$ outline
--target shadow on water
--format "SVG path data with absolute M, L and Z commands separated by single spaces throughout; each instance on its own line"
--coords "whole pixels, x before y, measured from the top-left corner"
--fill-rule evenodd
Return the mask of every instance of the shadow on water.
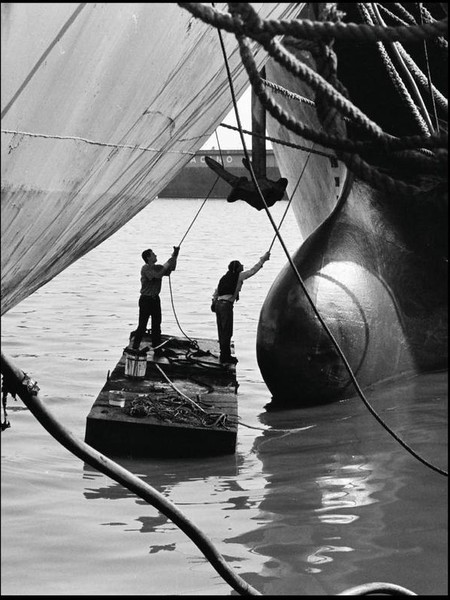
M 166 459 L 160 458 L 156 460 L 140 458 L 139 459 L 125 458 L 118 456 L 110 455 L 109 457 L 126 469 L 135 474 L 150 485 L 155 485 L 152 481 L 157 481 L 158 488 L 165 489 L 189 481 L 217 478 L 219 480 L 225 480 L 237 477 L 239 464 L 243 459 L 236 455 L 231 455 L 216 457 L 203 457 L 199 459 Z M 113 499 L 131 495 L 120 483 L 112 482 L 110 486 L 90 490 L 86 489 L 84 496 L 88 499 L 96 499 L 100 498 Z M 104 477 L 96 469 L 85 463 L 83 467 L 83 480 L 94 481 L 99 477 Z

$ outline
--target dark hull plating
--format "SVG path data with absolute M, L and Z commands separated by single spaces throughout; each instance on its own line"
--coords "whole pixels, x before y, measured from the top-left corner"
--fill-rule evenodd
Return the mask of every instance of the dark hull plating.
M 442 369 L 447 367 L 447 261 L 437 252 L 428 252 L 411 241 L 411 228 L 398 226 L 397 216 L 377 194 L 366 185 L 354 184 L 347 200 L 343 200 L 328 219 L 306 240 L 293 259 L 311 298 L 346 358 L 361 388 L 411 373 Z M 262 374 L 273 396 L 272 407 L 289 404 L 297 406 L 327 402 L 354 395 L 355 390 L 347 369 L 334 344 L 314 312 L 291 267 L 287 265 L 272 286 L 261 312 L 257 340 L 257 357 Z
M 445 169 L 426 170 L 416 161 L 399 161 L 397 153 L 378 147 L 362 156 L 372 173 L 363 175 L 380 190 L 389 189 L 372 175 L 377 171 L 389 174 L 393 181 L 406 182 L 426 191 L 401 195 L 400 186 L 391 186 L 389 192 L 382 192 L 356 178 L 352 182 L 343 163 L 333 169 L 328 159 L 275 143 L 274 150 L 283 176 L 289 180 L 288 191 L 299 227 L 299 248 L 292 258 L 311 299 L 311 303 L 289 263 L 275 281 L 261 310 L 257 338 L 257 358 L 262 375 L 273 396 L 271 408 L 319 404 L 355 395 L 356 391 L 350 370 L 361 389 L 408 375 L 447 368 L 448 311 L 447 296 L 448 180 Z M 421 134 L 416 117 L 392 81 L 392 74 L 381 59 L 378 45 L 340 39 L 332 45 L 336 54 L 337 76 L 351 101 L 390 135 L 400 137 Z M 307 82 L 271 60 L 266 65 L 266 77 L 283 88 L 316 102 L 317 112 L 312 106 L 281 95 L 277 99 L 282 109 L 294 118 L 317 131 L 326 130 L 346 139 L 365 140 L 364 133 L 351 121 L 334 121 L 335 113 L 319 94 L 315 96 Z M 428 57 L 434 84 L 448 98 L 448 72 L 439 66 L 447 60 L 441 46 L 430 42 Z M 305 146 L 301 138 L 272 118 L 267 119 L 267 129 L 272 137 Z M 324 65 L 315 65 L 314 55 L 285 40 L 290 52 L 311 69 L 320 71 Z M 337 4 L 347 23 L 360 23 L 363 19 L 359 4 Z M 427 69 L 421 44 L 407 44 L 407 50 L 422 69 Z M 314 19 L 318 4 L 307 4 L 302 17 Z M 439 114 L 441 131 L 447 131 L 447 112 L 443 109 Z M 438 19 L 446 17 L 439 5 L 428 5 Z M 432 114 L 430 99 L 424 91 L 428 110 Z M 408 8 L 414 12 L 416 5 L 409 3 Z M 330 336 L 317 314 L 327 326 Z

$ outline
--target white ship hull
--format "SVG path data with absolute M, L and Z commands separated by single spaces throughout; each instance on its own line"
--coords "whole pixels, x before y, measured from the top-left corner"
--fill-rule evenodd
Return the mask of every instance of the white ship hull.
M 142 3 L 34 3 L 4 3 L 2 7 L 2 276 L 2 315 L 111 235 L 153 200 L 210 136 L 231 108 L 231 97 L 217 31 L 196 19 L 176 4 Z M 248 84 L 234 37 L 224 33 L 224 41 L 237 97 L 241 95 Z M 260 4 L 256 5 L 262 17 L 292 18 L 296 4 Z M 226 5 L 218 5 L 219 10 L 226 10 Z M 258 61 L 266 58 L 259 52 Z

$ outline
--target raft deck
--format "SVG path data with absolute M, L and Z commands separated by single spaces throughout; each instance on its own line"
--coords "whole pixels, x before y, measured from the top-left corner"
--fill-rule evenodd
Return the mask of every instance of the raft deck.
M 164 335 L 163 340 L 164 356 L 155 356 L 152 349 L 147 353 L 144 379 L 135 379 L 124 374 L 127 356 L 125 347 L 122 356 L 100 392 L 87 417 L 85 441 L 101 453 L 130 457 L 174 457 L 209 456 L 234 453 L 236 447 L 238 411 L 237 406 L 237 383 L 235 365 L 222 365 L 219 361 L 219 343 L 209 339 L 197 339 L 195 345 L 187 339 Z M 140 345 L 152 347 L 148 332 Z M 120 401 L 125 406 L 111 405 Z

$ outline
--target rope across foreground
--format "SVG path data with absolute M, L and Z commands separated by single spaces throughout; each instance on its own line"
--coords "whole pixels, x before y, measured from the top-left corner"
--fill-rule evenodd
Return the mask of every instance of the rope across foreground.
M 73 454 L 83 461 L 120 484 L 153 506 L 166 516 L 190 538 L 221 577 L 236 591 L 241 595 L 262 595 L 258 590 L 243 580 L 227 563 L 206 534 L 202 531 L 173 504 L 154 488 L 126 469 L 77 438 L 56 419 L 45 406 L 39 397 L 37 384 L 11 362 L 5 355 L 1 352 L 1 371 L 8 387 L 13 390 L 19 396 L 30 411 L 46 430 L 62 445 Z M 388 594 L 415 595 L 411 590 L 387 583 L 371 583 L 362 585 L 366 593 L 373 589 L 377 591 L 383 586 L 383 592 Z M 354 594 L 350 589 L 340 595 Z

